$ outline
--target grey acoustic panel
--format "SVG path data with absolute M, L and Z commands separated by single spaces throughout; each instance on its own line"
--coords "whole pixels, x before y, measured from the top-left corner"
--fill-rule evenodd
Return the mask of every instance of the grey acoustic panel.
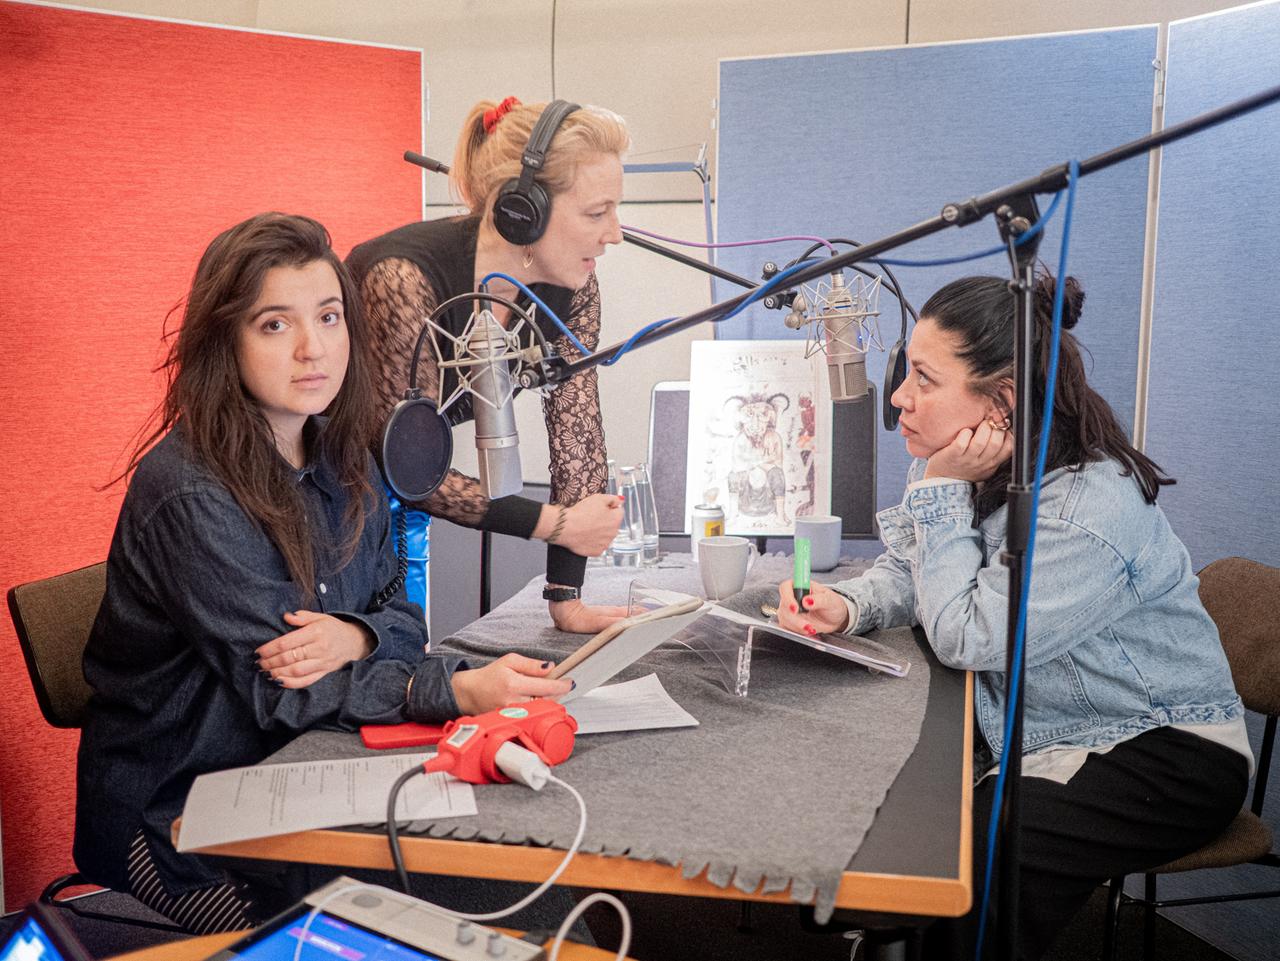
M 660 532 L 664 534 L 688 534 L 690 529 L 685 510 L 687 467 L 689 400 L 689 383 L 685 381 L 667 381 L 656 384 L 651 395 L 648 457 Z
M 1275 398 L 1276 371 L 1280 366 L 1280 323 L 1276 322 L 1275 244 L 1280 195 L 1280 106 L 1273 106 L 1164 148 L 1162 159 L 1146 451 L 1179 481 L 1161 493 L 1160 501 L 1198 568 L 1218 557 L 1238 554 L 1280 566 L 1280 521 L 1273 507 L 1280 476 L 1280 419 Z M 1169 125 L 1280 82 L 1276 43 L 1280 35 L 1280 4 L 1269 2 L 1170 25 L 1165 120 Z
M 1084 157 L 1150 132 L 1158 29 L 1150 27 L 860 51 L 721 61 L 717 238 L 727 241 L 792 234 L 845 237 L 865 243 L 935 216 L 943 205 L 1025 178 L 1054 163 Z M 1082 280 L 1089 299 L 1077 333 L 1091 354 L 1093 382 L 1115 408 L 1123 424 L 1132 426 L 1135 398 L 1148 165 L 1137 159 L 1086 179 L 1078 192 L 1070 271 Z M 909 298 L 918 308 L 939 285 L 971 273 L 1008 275 L 1007 261 L 996 255 L 974 264 L 918 269 L 894 268 Z M 898 258 L 927 259 L 958 255 L 999 244 L 991 221 L 944 232 L 897 252 Z M 881 433 L 878 454 L 879 506 L 888 507 L 899 499 L 909 459 L 900 438 Z M 806 243 L 722 250 L 718 262 L 739 274 L 758 277 L 765 259 L 784 263 L 802 253 Z M 782 313 L 756 306 L 719 326 L 718 336 L 768 338 L 794 336 L 782 325 Z M 881 328 L 889 344 L 898 335 L 897 307 L 887 291 L 880 292 Z M 1049 226 L 1040 256 L 1056 266 L 1061 219 Z M 874 350 L 868 357 L 868 374 L 877 384 L 883 381 L 885 354 Z M 720 298 L 735 292 L 719 282 Z
M 448 637 L 480 616 L 481 532 L 434 517 L 430 526 L 429 603 L 429 633 L 433 642 Z M 546 545 L 543 541 L 493 534 L 492 539 L 490 574 L 490 606 L 496 606 L 517 592 L 534 577 L 545 571 Z M 549 485 L 526 483 L 522 495 L 545 503 L 549 495 Z
M 878 417 L 880 410 L 878 390 L 872 385 L 867 395 L 855 402 L 833 404 L 831 513 L 842 518 L 842 534 L 846 537 L 876 538 L 879 530 L 875 524 L 876 502 Z
M 496 607 L 525 587 L 535 577 L 545 573 L 547 546 L 542 540 L 528 540 L 503 534 L 493 534 L 490 555 L 490 596 L 491 608 Z M 522 496 L 544 503 L 548 502 L 550 495 L 550 486 L 545 484 L 526 483 L 522 491 Z
M 453 634 L 480 616 L 479 585 L 481 532 L 433 517 L 429 530 L 430 563 L 428 567 L 429 585 L 429 635 L 433 644 Z

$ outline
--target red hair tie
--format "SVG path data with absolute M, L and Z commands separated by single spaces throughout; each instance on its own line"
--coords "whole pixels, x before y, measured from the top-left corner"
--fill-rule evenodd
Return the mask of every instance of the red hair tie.
M 507 96 L 497 107 L 486 110 L 483 116 L 483 122 L 486 136 L 491 135 L 500 119 L 513 108 L 520 105 L 520 101 L 514 96 Z

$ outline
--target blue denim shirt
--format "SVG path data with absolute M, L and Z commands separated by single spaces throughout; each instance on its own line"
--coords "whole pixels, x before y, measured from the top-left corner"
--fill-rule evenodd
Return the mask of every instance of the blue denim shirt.
M 1188 553 L 1158 506 L 1146 504 L 1134 478 L 1121 475 L 1121 465 L 1109 460 L 1051 472 L 1044 479 L 1040 497 L 1027 622 L 1024 751 L 1031 752 L 1054 745 L 1091 748 L 1125 740 L 1150 729 L 1168 725 L 1227 723 L 1244 713 L 1214 623 L 1201 604 Z M 944 481 L 907 489 L 901 504 L 877 514 L 886 551 L 863 576 L 833 586 L 856 603 L 860 614 L 848 633 L 862 633 L 877 627 L 921 624 L 942 664 L 977 672 L 975 716 L 991 751 L 1001 753 L 1006 674 L 1008 570 L 999 560 L 1006 545 L 1007 507 L 1001 507 L 975 527 L 974 487 L 967 482 Z M 926 461 L 914 461 L 908 483 L 922 479 Z
M 296 477 L 316 537 L 317 571 L 313 602 L 306 605 L 276 546 L 209 471 L 194 461 L 180 430 L 175 430 L 145 455 L 131 480 L 108 555 L 106 592 L 84 655 L 84 674 L 94 693 L 80 743 L 74 856 L 79 869 L 94 882 L 127 891 L 127 851 L 141 827 L 162 880 L 174 896 L 224 878 L 214 861 L 177 853 L 170 844 L 170 824 L 181 812 L 189 788 L 198 774 L 257 763 L 312 726 L 351 730 L 364 723 L 437 722 L 459 714 L 449 680 L 461 659 L 423 654 L 427 636 L 421 610 L 399 594 L 383 607 L 373 607 L 374 597 L 396 572 L 387 506 L 370 458 L 374 503 L 353 560 L 334 571 L 334 544 L 341 544 L 346 494 L 329 464 L 317 458 Z M 257 668 L 255 648 L 290 630 L 283 613 L 305 607 L 364 624 L 376 640 L 374 653 L 298 690 L 281 688 Z M 324 428 L 322 418 L 308 422 L 309 438 Z M 409 677 L 414 677 L 411 704 L 405 702 Z

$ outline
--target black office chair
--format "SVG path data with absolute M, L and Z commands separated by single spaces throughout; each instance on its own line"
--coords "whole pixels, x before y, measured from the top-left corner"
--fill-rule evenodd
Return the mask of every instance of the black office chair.
M 1162 900 L 1157 897 L 1158 875 L 1255 863 L 1280 868 L 1280 855 L 1274 851 L 1272 829 L 1261 819 L 1280 708 L 1280 570 L 1238 556 L 1214 561 L 1200 572 L 1200 599 L 1218 627 L 1236 687 L 1246 707 L 1266 716 L 1264 735 L 1249 808 L 1242 810 L 1218 838 L 1196 851 L 1145 873 L 1144 896 L 1131 899 L 1123 893 L 1125 877 L 1112 878 L 1105 923 L 1103 957 L 1105 961 L 1113 960 L 1121 904 L 1140 904 L 1144 910 L 1143 958 L 1153 958 L 1156 909 L 1228 901 L 1280 897 L 1280 889 Z
M 51 727 L 76 730 L 84 723 L 91 691 L 82 674 L 82 658 L 106 585 L 106 566 L 105 562 L 11 588 L 6 598 L 40 711 Z M 77 872 L 55 879 L 40 893 L 38 901 L 72 911 L 81 917 L 187 934 L 185 929 L 169 924 L 130 917 L 89 911 L 56 897 L 65 890 L 94 884 Z

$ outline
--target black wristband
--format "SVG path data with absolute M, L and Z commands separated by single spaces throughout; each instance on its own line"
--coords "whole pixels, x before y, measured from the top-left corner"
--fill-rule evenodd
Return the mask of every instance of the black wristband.
M 544 599 L 553 602 L 561 602 L 581 599 L 581 591 L 576 587 L 566 587 L 546 585 L 543 590 L 542 595 Z

